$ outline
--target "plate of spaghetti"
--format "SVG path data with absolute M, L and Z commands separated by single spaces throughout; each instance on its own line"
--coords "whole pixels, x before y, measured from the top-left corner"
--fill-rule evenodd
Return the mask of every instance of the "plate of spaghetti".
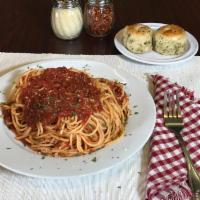
M 113 68 L 103 63 L 93 61 L 78 59 L 57 59 L 44 61 L 23 66 L 11 71 L 0 78 L 0 105 L 2 116 L 0 120 L 1 137 L 0 144 L 0 165 L 17 173 L 34 177 L 58 178 L 65 177 L 86 175 L 102 171 L 122 162 L 131 157 L 142 148 L 150 136 L 153 130 L 155 122 L 155 106 L 152 98 L 145 85 L 141 82 L 125 71 Z

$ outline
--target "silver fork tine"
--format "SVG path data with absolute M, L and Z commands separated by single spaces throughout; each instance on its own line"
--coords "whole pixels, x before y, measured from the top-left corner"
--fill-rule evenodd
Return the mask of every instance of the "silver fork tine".
M 173 117 L 175 118 L 179 117 L 177 115 L 177 102 L 178 104 L 176 96 L 175 97 L 174 93 L 172 93 L 172 108 L 173 112 L 172 110 L 173 114 Z
M 178 94 L 177 91 L 175 96 L 174 93 L 170 92 L 172 93 L 168 92 L 169 109 L 169 117 L 173 118 L 177 118 L 179 117 L 178 114 L 178 108 L 180 113 L 179 103 L 179 99 L 177 97 Z M 180 116 L 181 118 L 181 115 Z
M 168 102 L 167 99 L 167 94 L 169 93 L 165 92 L 164 95 L 164 118 L 167 118 L 168 116 L 167 103 Z
M 180 118 L 181 118 L 181 112 L 180 108 L 179 99 L 178 91 L 176 91 L 176 99 L 177 113 L 177 117 Z
M 168 97 L 169 101 L 168 99 L 169 103 L 169 117 L 172 118 L 173 117 L 174 103 L 173 96 L 174 95 L 170 94 L 170 92 L 168 92 Z

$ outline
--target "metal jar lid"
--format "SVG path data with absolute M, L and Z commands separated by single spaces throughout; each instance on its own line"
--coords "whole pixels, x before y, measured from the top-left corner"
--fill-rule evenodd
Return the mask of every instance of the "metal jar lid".
M 91 4 L 97 4 L 101 6 L 103 5 L 112 3 L 112 0 L 88 0 L 88 3 Z
M 68 8 L 66 9 L 78 7 L 80 5 L 78 0 L 53 0 L 53 6 L 59 8 Z

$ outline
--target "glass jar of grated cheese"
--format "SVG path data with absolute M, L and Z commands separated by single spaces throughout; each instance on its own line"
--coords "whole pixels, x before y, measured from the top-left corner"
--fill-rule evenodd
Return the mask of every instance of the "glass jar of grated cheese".
M 83 26 L 83 17 L 81 8 L 78 0 L 54 0 L 54 2 L 51 13 L 51 24 L 53 31 L 58 38 L 68 40 L 76 38 L 79 36 L 82 30 Z

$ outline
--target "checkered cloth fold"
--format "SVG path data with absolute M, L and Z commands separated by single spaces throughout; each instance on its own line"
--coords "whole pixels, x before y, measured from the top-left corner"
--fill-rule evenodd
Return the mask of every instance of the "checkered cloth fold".
M 169 90 L 174 91 L 179 91 L 180 102 L 180 106 L 181 110 L 183 116 L 184 128 L 181 132 L 188 150 L 189 150 L 191 157 L 196 168 L 200 173 L 200 100 L 195 100 L 193 93 L 184 87 L 180 86 L 176 83 L 172 83 L 166 78 L 157 74 L 152 76 L 155 89 L 155 101 L 157 112 L 157 118 L 155 128 L 152 137 L 150 147 L 151 154 L 149 166 L 149 170 L 147 178 L 147 185 L 146 196 L 148 200 L 186 200 L 191 199 L 192 194 L 187 181 L 187 168 L 184 157 L 183 153 L 179 145 L 178 141 L 173 133 L 164 126 L 163 121 L 163 111 L 164 93 Z

